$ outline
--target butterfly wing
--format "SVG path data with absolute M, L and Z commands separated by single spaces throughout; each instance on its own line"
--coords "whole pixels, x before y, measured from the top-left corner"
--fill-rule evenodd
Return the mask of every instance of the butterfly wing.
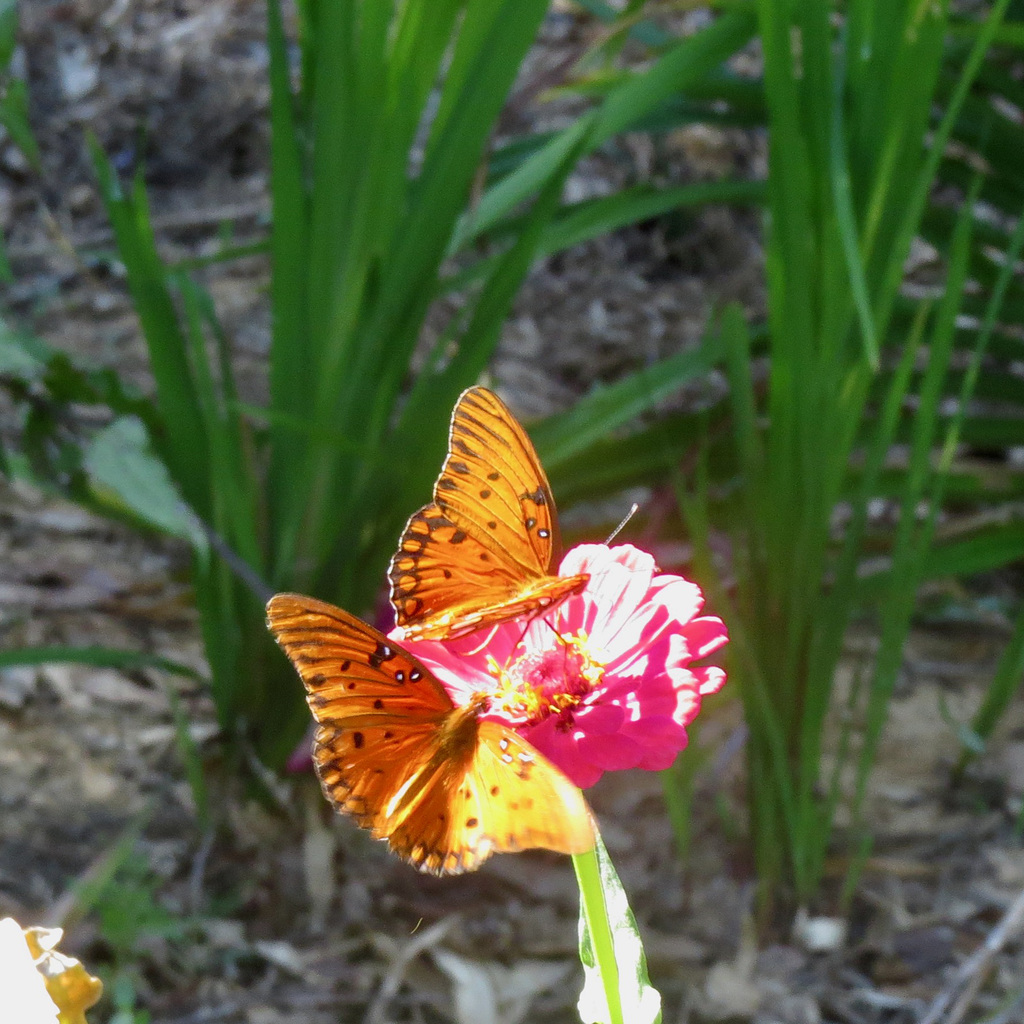
M 387 838 L 393 826 L 395 795 L 430 781 L 422 776 L 430 768 L 443 722 L 454 710 L 453 703 L 435 677 L 418 660 L 389 641 L 383 634 L 341 609 L 312 598 L 291 594 L 278 594 L 267 604 L 268 626 L 296 668 L 306 688 L 307 700 L 317 724 L 313 761 L 327 799 L 379 838 Z
M 581 791 L 553 764 L 509 728 L 492 721 L 479 722 L 471 756 L 463 760 L 453 759 L 446 771 L 391 836 L 391 844 L 399 853 L 435 874 L 454 874 L 475 869 L 492 854 L 538 848 L 569 854 L 581 853 L 594 847 L 595 837 L 590 813 Z
M 468 532 L 504 553 L 523 572 L 538 576 L 556 573 L 561 556 L 561 543 L 555 506 L 548 480 L 528 436 L 508 408 L 493 392 L 481 386 L 465 390 L 454 408 L 450 430 L 449 452 L 435 487 L 435 501 Z
M 548 481 L 529 438 L 501 400 L 486 388 L 476 387 L 465 391 L 456 405 L 451 424 L 448 454 L 434 489 L 434 501 L 410 518 L 388 570 L 398 625 L 413 638 L 449 638 L 551 605 L 586 586 L 588 576 L 557 577 L 561 549 L 556 510 Z
M 484 700 L 457 709 L 438 680 L 418 659 L 370 626 L 341 609 L 309 597 L 279 593 L 267 605 L 268 626 L 300 674 L 317 724 L 313 759 L 327 799 L 378 838 L 387 839 L 394 852 L 418 868 L 440 875 L 472 870 L 495 852 L 541 847 L 567 853 L 581 852 L 593 845 L 593 829 L 582 793 L 555 767 L 510 729 L 475 717 Z

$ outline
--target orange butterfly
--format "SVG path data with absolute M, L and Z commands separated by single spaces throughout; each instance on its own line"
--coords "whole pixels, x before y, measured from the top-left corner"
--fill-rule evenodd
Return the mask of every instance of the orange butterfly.
M 327 799 L 378 838 L 386 838 L 395 853 L 416 867 L 441 876 L 476 869 L 491 853 L 543 848 L 565 853 L 580 853 L 592 848 L 596 839 L 584 796 L 560 770 L 507 726 L 476 717 L 487 705 L 487 695 L 479 694 L 466 706 L 456 707 L 436 677 L 410 653 L 349 613 L 313 598 L 278 593 L 267 605 L 268 625 L 301 676 L 307 690 L 307 701 L 318 723 L 313 760 Z
M 583 589 L 589 578 L 586 574 L 562 578 L 556 575 L 562 554 L 555 505 L 548 482 L 528 436 L 502 401 L 485 387 L 474 387 L 462 392 L 453 412 L 447 456 L 433 490 L 434 501 L 411 516 L 389 567 L 392 603 L 406 639 L 449 639 L 524 614 L 534 614 Z

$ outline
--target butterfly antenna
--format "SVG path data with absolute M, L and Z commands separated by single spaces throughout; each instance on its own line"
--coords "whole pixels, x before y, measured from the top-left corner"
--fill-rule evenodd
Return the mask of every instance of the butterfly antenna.
M 563 645 L 563 648 L 566 644 L 566 639 L 554 625 L 546 618 L 541 617 L 541 620 L 552 632 L 555 636 Z
M 514 651 L 521 645 L 532 623 L 538 619 L 546 625 L 561 639 L 561 635 L 544 615 L 542 612 L 530 615 L 517 641 L 513 648 Z M 551 611 L 550 606 L 545 612 Z
M 513 651 L 517 650 L 522 643 L 535 617 L 531 616 L 527 621 L 520 634 L 520 635 L 512 649 Z
M 626 526 L 630 520 L 639 510 L 639 504 L 634 502 L 630 509 L 621 521 L 606 539 L 605 544 L 608 545 L 622 530 Z

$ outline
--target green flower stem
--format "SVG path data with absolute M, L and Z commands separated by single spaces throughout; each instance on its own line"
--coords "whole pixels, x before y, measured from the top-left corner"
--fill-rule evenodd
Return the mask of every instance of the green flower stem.
M 613 941 L 613 935 L 602 885 L 596 846 L 588 852 L 571 856 L 580 891 L 582 911 L 590 939 L 590 944 L 596 966 L 600 973 L 609 1014 L 608 1024 L 623 1024 L 618 968 Z

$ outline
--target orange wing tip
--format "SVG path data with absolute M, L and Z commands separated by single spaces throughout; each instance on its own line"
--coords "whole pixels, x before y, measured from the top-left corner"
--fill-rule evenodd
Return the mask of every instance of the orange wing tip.
M 546 844 L 540 847 L 555 852 L 568 855 L 576 855 L 589 852 L 596 846 L 597 838 L 596 820 L 582 792 L 578 790 L 579 796 L 578 806 L 566 807 L 568 819 L 562 830 L 557 843 Z
M 449 851 L 428 849 L 420 844 L 410 849 L 404 847 L 396 847 L 392 842 L 391 849 L 401 859 L 419 871 L 439 877 L 460 875 L 478 869 L 495 851 L 491 845 L 459 851 Z
M 588 814 L 587 826 L 564 842 L 523 846 L 513 845 L 501 846 L 490 840 L 476 845 L 472 850 L 456 851 L 430 850 L 420 845 L 409 848 L 389 842 L 392 852 L 402 860 L 419 871 L 439 877 L 456 876 L 477 870 L 494 854 L 508 854 L 541 850 L 567 855 L 579 855 L 590 851 L 596 846 L 596 836 Z
M 276 634 L 281 627 L 281 620 L 308 611 L 313 600 L 293 593 L 282 592 L 272 596 L 265 605 L 266 623 L 269 629 Z

